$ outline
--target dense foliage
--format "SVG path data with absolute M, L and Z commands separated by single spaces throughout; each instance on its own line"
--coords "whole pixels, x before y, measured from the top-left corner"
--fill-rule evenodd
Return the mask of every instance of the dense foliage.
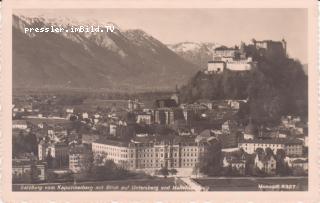
M 200 99 L 220 100 L 221 99 L 249 99 L 248 106 L 246 112 L 242 112 L 243 115 L 250 116 L 258 122 L 277 121 L 281 115 L 292 114 L 307 117 L 308 91 L 308 78 L 304 73 L 302 64 L 298 61 L 292 59 L 283 54 L 275 53 L 262 54 L 252 46 L 250 44 L 246 49 L 247 56 L 251 56 L 257 62 L 257 66 L 250 71 L 242 72 L 234 72 L 226 69 L 223 73 L 217 74 L 206 74 L 202 72 L 198 72 L 190 81 L 187 85 L 181 88 L 181 100 L 184 102 L 194 102 Z

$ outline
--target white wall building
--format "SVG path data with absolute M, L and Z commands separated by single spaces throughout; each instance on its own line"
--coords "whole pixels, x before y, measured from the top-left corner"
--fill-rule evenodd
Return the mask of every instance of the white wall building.
M 223 71 L 225 67 L 225 62 L 221 61 L 209 61 L 208 64 L 207 71 L 210 72 L 223 72 Z
M 287 153 L 285 154 L 289 156 L 294 155 L 300 156 L 303 154 L 302 143 L 301 141 L 297 140 L 280 139 L 260 140 L 254 139 L 252 140 L 244 140 L 238 143 L 238 147 L 243 149 L 247 153 L 251 154 L 255 153 L 255 152 L 257 148 L 262 148 L 264 151 L 266 148 L 270 148 L 275 153 L 276 153 L 278 149 L 282 149 Z

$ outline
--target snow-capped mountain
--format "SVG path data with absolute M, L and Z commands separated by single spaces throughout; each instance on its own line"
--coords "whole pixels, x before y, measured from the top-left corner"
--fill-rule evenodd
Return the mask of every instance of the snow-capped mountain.
M 121 29 L 114 23 L 94 22 L 90 20 L 82 22 L 66 18 L 29 17 L 13 15 L 13 87 L 20 87 L 92 87 L 105 88 L 117 90 L 164 89 L 173 88 L 176 84 L 180 85 L 185 83 L 198 69 L 197 66 L 183 59 L 158 40 L 141 30 L 125 30 Z M 98 24 L 107 25 L 114 24 L 114 32 L 65 32 L 53 33 L 49 32 L 35 33 L 25 33 L 25 28 L 60 26 L 68 30 L 71 26 L 88 25 L 95 25 Z
M 186 60 L 198 66 L 202 67 L 202 68 L 206 66 L 208 60 L 212 60 L 212 58 L 213 52 L 215 48 L 221 46 L 220 44 L 214 43 L 206 43 L 186 42 L 182 42 L 180 43 L 167 45 L 171 50 L 175 52 Z

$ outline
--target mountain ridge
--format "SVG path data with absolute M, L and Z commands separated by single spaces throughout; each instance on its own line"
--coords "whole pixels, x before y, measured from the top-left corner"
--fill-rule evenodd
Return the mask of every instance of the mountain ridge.
M 198 70 L 197 66 L 185 60 L 170 49 L 158 40 L 142 30 L 135 29 L 131 30 L 123 30 L 116 26 L 114 32 L 80 33 L 44 33 L 24 34 L 24 27 L 38 27 L 49 26 L 56 23 L 52 21 L 48 22 L 42 18 L 31 18 L 26 21 L 15 14 L 13 20 L 13 87 L 24 87 L 28 88 L 37 87 L 43 87 L 86 88 L 90 87 L 95 88 L 105 88 L 115 90 L 128 90 L 133 91 L 141 89 L 151 90 L 154 89 L 172 89 L 177 85 L 182 85 Z
M 183 58 L 188 61 L 202 68 L 205 68 L 209 60 L 212 60 L 214 49 L 222 45 L 219 45 L 221 44 L 210 42 L 192 42 L 188 41 L 186 42 L 182 42 L 174 44 L 169 44 L 167 45 L 171 50 L 175 52 Z

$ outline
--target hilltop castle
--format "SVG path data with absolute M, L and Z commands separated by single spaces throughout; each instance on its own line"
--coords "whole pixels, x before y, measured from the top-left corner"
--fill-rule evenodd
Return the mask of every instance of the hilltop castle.
M 245 50 L 245 45 L 242 41 L 240 48 L 237 46 L 230 48 L 225 46 L 221 46 L 216 48 L 213 53 L 213 60 L 209 61 L 208 62 L 207 70 L 204 72 L 208 74 L 215 73 L 222 73 L 226 69 L 233 71 L 248 71 L 255 67 L 257 63 L 256 61 L 253 61 L 252 57 L 247 57 Z M 284 39 L 281 41 L 275 41 L 269 40 L 257 41 L 254 39 L 252 39 L 253 45 L 261 54 L 265 54 L 269 52 L 282 54 L 286 54 L 286 42 Z

